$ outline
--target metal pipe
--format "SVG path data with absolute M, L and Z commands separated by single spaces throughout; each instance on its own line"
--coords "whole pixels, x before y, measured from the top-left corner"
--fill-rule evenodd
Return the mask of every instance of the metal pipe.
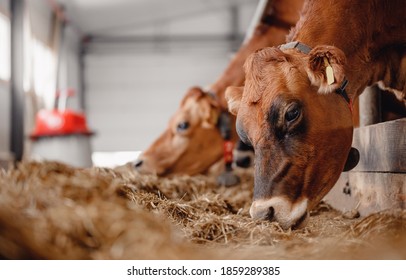
M 24 119 L 25 97 L 23 86 L 23 74 L 24 60 L 23 62 L 24 54 L 23 48 L 24 40 L 23 32 L 24 24 L 24 0 L 15 0 L 10 1 L 11 21 L 11 74 L 10 78 L 11 98 L 11 119 L 10 150 L 14 157 L 15 161 L 21 161 L 23 157 L 24 147 Z
M 269 12 L 272 8 L 273 1 L 271 0 L 260 0 L 258 4 L 252 20 L 251 19 L 250 25 L 246 33 L 246 35 L 244 39 L 243 44 L 245 44 L 253 35 L 256 27 L 266 14 L 270 13 Z

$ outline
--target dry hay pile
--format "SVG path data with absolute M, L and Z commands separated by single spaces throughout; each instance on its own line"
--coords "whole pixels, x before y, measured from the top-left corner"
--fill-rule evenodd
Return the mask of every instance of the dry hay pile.
M 253 181 L 251 171 L 237 170 L 242 180 L 239 185 L 231 188 L 217 187 L 214 178 L 204 176 L 164 178 L 136 174 L 129 165 L 114 169 L 97 168 L 79 169 L 53 162 L 42 163 L 28 162 L 7 171 L 0 169 L 0 258 L 15 259 L 231 259 L 318 259 L 388 258 L 406 259 L 406 210 L 377 213 L 364 218 L 348 219 L 322 202 L 312 213 L 309 224 L 304 229 L 283 231 L 276 223 L 252 220 L 248 213 L 251 202 Z

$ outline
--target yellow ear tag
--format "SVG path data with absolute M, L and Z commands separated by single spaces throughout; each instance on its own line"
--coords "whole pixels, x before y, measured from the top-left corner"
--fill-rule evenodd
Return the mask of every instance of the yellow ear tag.
M 333 70 L 326 57 L 324 57 L 324 63 L 326 68 L 325 68 L 327 80 L 327 84 L 330 85 L 334 83 L 334 77 Z

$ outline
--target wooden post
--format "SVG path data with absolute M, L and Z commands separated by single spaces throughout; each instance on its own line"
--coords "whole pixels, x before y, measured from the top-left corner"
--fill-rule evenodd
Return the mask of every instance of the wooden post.
M 372 86 L 365 89 L 363 93 L 360 95 L 359 100 L 360 127 L 374 124 L 378 123 L 382 121 L 381 116 L 381 112 L 380 99 L 381 93 L 380 89 L 376 86 Z
M 353 146 L 359 150 L 360 154 L 360 161 L 356 167 L 350 172 L 343 172 L 340 178 L 334 187 L 324 199 L 325 202 L 329 204 L 334 208 L 344 212 L 355 209 L 363 216 L 367 215 L 371 213 L 388 209 L 406 209 L 406 118 L 390 121 L 358 128 L 354 130 Z

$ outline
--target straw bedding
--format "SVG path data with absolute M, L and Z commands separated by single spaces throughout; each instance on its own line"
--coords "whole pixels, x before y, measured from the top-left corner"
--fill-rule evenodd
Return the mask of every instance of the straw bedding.
M 213 176 L 182 176 L 170 178 L 159 178 L 155 176 L 139 175 L 128 165 L 114 169 L 100 168 L 80 169 L 54 162 L 25 162 L 7 171 L 0 170 L 0 258 L 13 259 L 361 259 L 406 259 L 406 210 L 385 211 L 361 218 L 349 219 L 323 202 L 312 211 L 309 223 L 304 229 L 284 231 L 274 222 L 252 220 L 248 213 L 251 202 L 253 181 L 251 170 L 236 170 L 242 182 L 236 187 L 218 187 Z

